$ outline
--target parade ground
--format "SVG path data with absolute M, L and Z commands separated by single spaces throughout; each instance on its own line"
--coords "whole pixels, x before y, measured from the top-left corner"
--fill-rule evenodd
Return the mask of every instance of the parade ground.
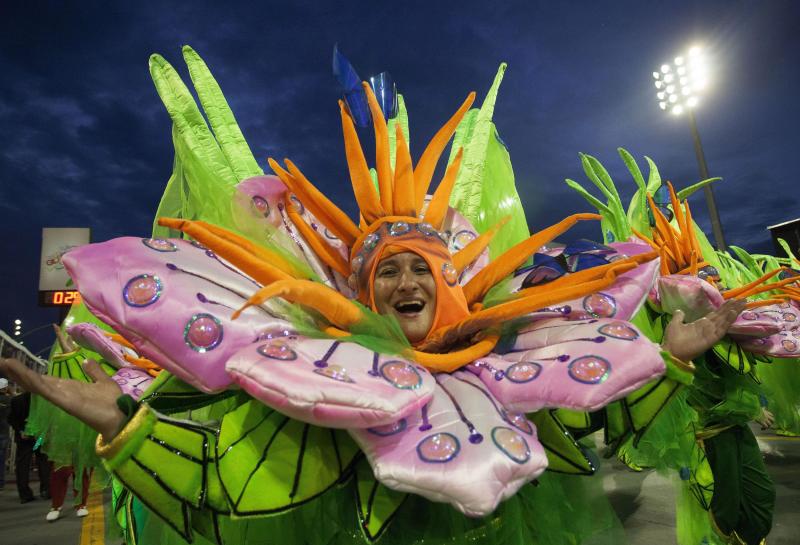
M 610 500 L 626 531 L 629 545 L 675 545 L 675 497 L 671 480 L 651 471 L 633 472 L 617 461 L 604 463 L 599 475 Z M 24 505 L 20 504 L 13 484 L 7 484 L 4 490 L 0 491 L 0 543 L 8 545 L 117 545 L 123 541 L 106 532 L 104 519 L 108 504 L 107 497 L 101 513 L 101 494 L 95 493 L 90 499 L 90 515 L 84 519 L 77 518 L 73 510 L 65 508 L 61 519 L 53 523 L 45 522 L 45 516 L 49 508 L 49 502 L 39 499 Z M 777 495 L 774 525 L 767 542 L 771 545 L 793 545 L 797 543 L 800 524 L 797 515 L 800 511 L 800 439 L 761 434 L 758 439 L 763 445 L 767 467 L 776 485 Z

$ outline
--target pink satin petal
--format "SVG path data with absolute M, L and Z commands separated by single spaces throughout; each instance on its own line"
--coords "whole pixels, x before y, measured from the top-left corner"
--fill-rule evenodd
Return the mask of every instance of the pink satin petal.
M 125 367 L 120 369 L 111 377 L 121 389 L 123 394 L 127 394 L 138 401 L 142 396 L 154 379 L 143 369 L 136 367 Z
M 188 383 L 205 392 L 220 391 L 230 386 L 232 381 L 223 368 L 226 360 L 243 347 L 255 342 L 259 337 L 278 334 L 290 328 L 288 323 L 275 317 L 275 303 L 249 308 L 235 321 L 230 320 L 230 315 L 260 288 L 257 283 L 211 252 L 197 244 L 178 239 L 163 240 L 125 237 L 98 244 L 91 244 L 72 250 L 64 256 L 63 261 L 90 311 L 130 341 L 139 353 Z
M 592 411 L 600 408 L 662 375 L 666 371 L 659 346 L 647 339 L 631 324 L 620 320 L 596 319 L 577 322 L 563 319 L 553 319 L 534 323 L 520 333 L 513 347 L 515 351 L 499 356 L 490 355 L 469 365 L 469 369 L 477 374 L 494 396 L 510 409 L 523 412 L 531 412 L 546 408 L 564 408 Z
M 373 469 L 376 479 L 392 489 L 418 494 L 432 501 L 449 503 L 468 516 L 484 516 L 494 511 L 499 503 L 513 495 L 522 486 L 539 476 L 547 466 L 547 456 L 537 439 L 534 425 L 521 414 L 507 412 L 476 377 L 469 372 L 459 371 L 452 374 L 436 374 L 438 384 L 431 402 L 421 411 L 417 411 L 387 426 L 379 428 L 349 430 L 351 435 L 363 450 Z
M 132 365 L 125 360 L 123 356 L 126 352 L 126 348 L 110 339 L 97 325 L 90 323 L 80 323 L 70 326 L 67 330 L 68 334 L 72 337 L 75 342 L 81 346 L 99 354 L 107 363 L 119 369 L 125 367 L 129 367 Z
M 381 356 L 357 344 L 299 337 L 289 337 L 253 344 L 239 351 L 226 364 L 230 375 L 247 393 L 286 415 L 315 425 L 338 428 L 370 427 L 386 425 L 418 409 L 431 399 L 435 383 L 433 377 L 422 367 L 393 356 Z
M 703 317 L 710 312 L 717 309 L 724 303 L 724 299 L 719 290 L 704 280 L 694 276 L 686 275 L 672 275 L 660 277 L 657 281 L 661 308 L 666 313 L 671 315 L 677 310 L 685 311 L 685 322 L 691 322 Z

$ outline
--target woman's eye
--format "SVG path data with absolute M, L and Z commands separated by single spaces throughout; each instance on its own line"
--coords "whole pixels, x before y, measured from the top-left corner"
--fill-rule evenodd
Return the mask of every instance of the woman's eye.
M 416 274 L 430 274 L 430 269 L 426 266 L 420 266 L 415 269 Z
M 387 277 L 394 276 L 397 272 L 395 269 L 391 268 L 387 268 L 379 271 L 378 276 L 383 277 Z

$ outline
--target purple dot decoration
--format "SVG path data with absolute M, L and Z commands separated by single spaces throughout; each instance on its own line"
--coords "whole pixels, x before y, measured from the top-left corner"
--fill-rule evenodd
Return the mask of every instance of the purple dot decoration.
M 455 286 L 458 280 L 458 273 L 454 265 L 449 262 L 445 262 L 442 267 L 442 274 L 443 278 L 448 286 Z
M 510 459 L 516 463 L 523 464 L 529 460 L 531 455 L 530 448 L 525 438 L 515 431 L 509 428 L 499 426 L 492 429 L 492 439 L 496 446 Z
M 453 237 L 451 241 L 451 245 L 454 251 L 459 251 L 465 247 L 470 243 L 477 238 L 476 233 L 468 230 L 463 230 L 456 233 Z
M 607 379 L 610 374 L 611 368 L 611 364 L 603 358 L 593 355 L 587 355 L 575 359 L 568 365 L 568 373 L 571 378 L 579 382 L 586 384 L 596 384 L 601 383 Z
M 174 252 L 178 251 L 177 246 L 172 242 L 168 240 L 155 238 L 143 238 L 142 243 L 149 248 L 159 252 Z
M 639 334 L 636 330 L 622 322 L 615 322 L 601 326 L 598 330 L 598 332 L 608 337 L 624 340 L 634 340 L 638 338 Z
M 398 389 L 416 389 L 420 387 L 422 383 L 422 379 L 418 371 L 412 365 L 407 362 L 398 360 L 394 360 L 383 363 L 380 368 L 380 375 Z
M 446 432 L 431 435 L 423 439 L 417 446 L 417 452 L 420 459 L 425 462 L 432 463 L 445 463 L 454 459 L 458 454 L 460 450 L 460 444 L 457 438 L 453 435 Z
M 781 343 L 784 349 L 788 352 L 793 352 L 797 351 L 798 346 L 796 342 L 788 339 L 784 339 Z
M 283 361 L 292 361 L 297 359 L 297 353 L 285 342 L 280 340 L 276 340 L 269 343 L 262 345 L 257 348 L 258 353 L 265 357 L 276 360 Z
M 162 292 L 163 286 L 157 275 L 141 274 L 130 279 L 123 288 L 123 299 L 129 306 L 138 307 L 144 307 L 155 303 L 159 298 Z
M 394 435 L 407 429 L 407 422 L 404 418 L 386 425 L 366 429 L 367 431 L 372 434 L 383 437 Z
M 339 365 L 328 365 L 327 367 L 314 369 L 314 373 L 318 374 L 337 381 L 349 383 L 352 383 L 356 382 L 349 376 L 347 369 Z
M 217 347 L 221 342 L 223 338 L 223 327 L 219 319 L 210 314 L 203 313 L 193 315 L 186 325 L 184 331 L 184 339 L 187 345 L 193 350 L 200 353 L 204 353 Z
M 264 217 L 268 217 L 270 213 L 270 208 L 269 204 L 267 200 L 260 196 L 257 195 L 252 197 L 251 201 L 253 208 L 256 212 Z
M 603 317 L 613 317 L 617 311 L 617 307 L 615 299 L 611 296 L 603 293 L 597 293 L 586 296 L 583 300 L 583 306 L 584 310 L 596 318 Z
M 526 383 L 538 378 L 542 370 L 542 366 L 535 362 L 522 361 L 511 365 L 505 370 L 505 377 L 512 382 L 517 383 Z
M 411 228 L 409 223 L 404 221 L 399 221 L 392 224 L 389 231 L 390 236 L 394 237 L 398 236 L 403 235 L 409 232 Z
M 524 413 L 511 412 L 503 409 L 501 413 L 504 420 L 517 429 L 528 435 L 532 435 L 534 430 L 532 425 L 526 418 Z

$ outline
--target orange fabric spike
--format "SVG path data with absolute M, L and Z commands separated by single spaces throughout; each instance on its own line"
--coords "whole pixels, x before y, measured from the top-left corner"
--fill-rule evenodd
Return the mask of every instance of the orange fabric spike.
M 350 274 L 350 266 L 338 251 L 327 243 L 321 235 L 307 224 L 301 217 L 291 199 L 285 199 L 284 201 L 287 213 L 290 219 L 314 252 L 324 263 L 341 274 L 346 279 Z
M 639 238 L 648 244 L 654 249 L 658 249 L 658 245 L 655 244 L 652 239 L 649 238 L 645 235 L 635 229 L 631 228 L 632 232 Z
M 496 347 L 500 335 L 492 334 L 466 348 L 460 350 L 444 353 L 432 353 L 416 350 L 411 350 L 407 355 L 412 359 L 432 372 L 452 372 L 490 353 Z
M 687 230 L 687 234 L 690 238 L 690 240 L 692 247 L 697 254 L 702 260 L 702 253 L 700 249 L 699 241 L 698 241 L 694 227 L 693 220 L 691 213 L 690 206 L 687 199 L 684 203 L 686 216 Z
M 271 264 L 264 261 L 242 248 L 228 241 L 189 221 L 170 218 L 160 218 L 158 221 L 159 225 L 182 231 L 204 245 L 263 285 L 267 285 L 275 281 L 291 279 L 290 275 Z
M 287 165 L 294 173 L 286 172 L 274 159 L 268 158 L 269 165 L 280 178 L 291 192 L 295 194 L 314 215 L 324 225 L 338 238 L 350 247 L 361 233 L 361 232 L 348 216 L 322 194 L 302 173 L 290 160 L 286 160 Z
M 600 220 L 601 216 L 597 214 L 584 213 L 570 216 L 558 223 L 546 228 L 514 246 L 496 259 L 472 278 L 464 287 L 464 292 L 469 304 L 476 302 L 482 299 L 488 290 L 509 275 L 530 257 L 539 248 L 565 232 L 579 221 L 592 220 Z
M 464 338 L 484 329 L 525 315 L 548 306 L 584 296 L 610 286 L 615 280 L 615 276 L 611 270 L 605 277 L 584 283 L 546 291 L 530 296 L 512 300 L 487 308 L 472 314 L 460 321 L 440 328 L 426 339 L 427 345 L 448 344 L 438 340 L 445 339 Z
M 689 274 L 696 275 L 698 270 L 701 266 L 705 266 L 706 262 L 702 260 L 697 261 L 693 264 L 691 263 L 687 266 L 680 270 L 675 273 L 680 275 L 685 274 Z M 692 251 L 692 257 L 693 255 L 696 261 L 696 254 Z M 694 272 L 692 271 L 694 266 Z
M 392 179 L 393 175 L 391 168 L 388 131 L 384 116 L 371 87 L 367 82 L 362 82 L 372 117 L 375 137 L 376 159 L 376 167 L 381 204 L 387 215 L 394 215 L 394 210 L 392 201 L 393 195 Z
M 105 335 L 115 342 L 121 345 L 130 349 L 135 350 L 135 346 L 126 339 L 117 333 L 103 332 Z
M 669 259 L 666 252 L 666 250 L 662 245 L 659 250 L 661 260 L 660 263 L 660 273 L 662 276 L 666 276 L 671 275 L 669 265 Z
M 396 126 L 396 157 L 394 179 L 394 193 L 393 198 L 394 214 L 400 216 L 405 216 L 416 217 L 414 178 L 410 153 L 406 143 L 399 122 Z
M 231 318 L 235 319 L 248 307 L 261 304 L 272 297 L 280 297 L 292 303 L 296 303 L 318 311 L 323 317 L 334 325 L 345 329 L 362 319 L 362 310 L 351 301 L 335 290 L 321 283 L 305 280 L 286 280 L 274 283 L 260 290 L 252 296 L 241 308 L 234 312 Z
M 692 250 L 690 254 L 690 261 L 689 270 L 691 275 L 697 275 L 698 271 L 698 257 L 696 253 Z
M 148 359 L 144 358 L 137 358 L 132 356 L 128 354 L 122 354 L 123 358 L 128 362 L 138 367 L 143 369 L 151 376 L 156 377 L 162 370 L 162 368 L 152 361 Z
M 431 140 L 420 158 L 414 171 L 416 202 L 417 209 L 421 209 L 439 158 L 464 115 L 468 111 L 475 99 L 475 92 L 471 92 L 456 112 L 437 132 Z
M 757 287 L 755 287 L 740 293 L 734 297 L 739 299 L 762 293 L 769 291 L 775 290 L 795 281 L 797 281 L 792 278 L 788 278 L 774 283 L 765 284 Z
M 726 300 L 740 295 L 749 291 L 781 272 L 782 268 L 778 268 L 749 283 L 734 289 L 723 292 L 723 296 Z
M 345 146 L 345 152 L 355 197 L 361 212 L 369 224 L 381 217 L 387 215 L 375 190 L 370 172 L 352 119 L 345 109 L 344 103 L 340 99 L 339 103 Z
M 207 223 L 196 219 L 193 223 L 207 230 L 213 234 L 248 251 L 252 254 L 266 262 L 271 264 L 295 278 L 305 278 L 306 276 L 296 267 L 278 253 L 258 245 L 243 237 L 237 234 L 212 224 Z
M 511 220 L 510 214 L 502 219 L 488 230 L 469 243 L 464 248 L 452 255 L 452 262 L 459 274 L 467 267 L 476 260 L 503 226 Z
M 604 265 L 593 267 L 563 276 L 545 284 L 531 287 L 520 290 L 512 295 L 512 299 L 517 299 L 535 295 L 541 292 L 560 289 L 568 286 L 572 286 L 606 277 L 614 278 L 637 267 L 642 263 L 649 261 L 657 257 L 657 253 L 654 251 L 646 254 L 642 254 L 630 257 Z
M 682 235 L 686 235 L 686 223 L 684 214 L 679 200 L 672 184 L 668 180 L 667 185 L 671 203 L 675 217 L 679 230 Z
M 673 228 L 669 224 L 666 218 L 658 208 L 650 195 L 648 193 L 647 198 L 656 223 L 656 227 L 666 243 L 669 247 L 678 268 L 681 268 L 688 264 L 683 262 L 681 258 L 681 254 Z
M 448 167 L 442 180 L 436 190 L 429 204 L 424 217 L 425 221 L 429 223 L 437 230 L 441 230 L 448 210 L 450 196 L 460 167 L 463 153 L 463 148 L 459 148 L 453 161 Z
M 785 302 L 785 298 L 771 298 L 769 299 L 759 300 L 747 302 L 745 306 L 748 310 L 749 309 L 755 308 L 763 306 L 768 306 L 774 304 L 779 304 Z

